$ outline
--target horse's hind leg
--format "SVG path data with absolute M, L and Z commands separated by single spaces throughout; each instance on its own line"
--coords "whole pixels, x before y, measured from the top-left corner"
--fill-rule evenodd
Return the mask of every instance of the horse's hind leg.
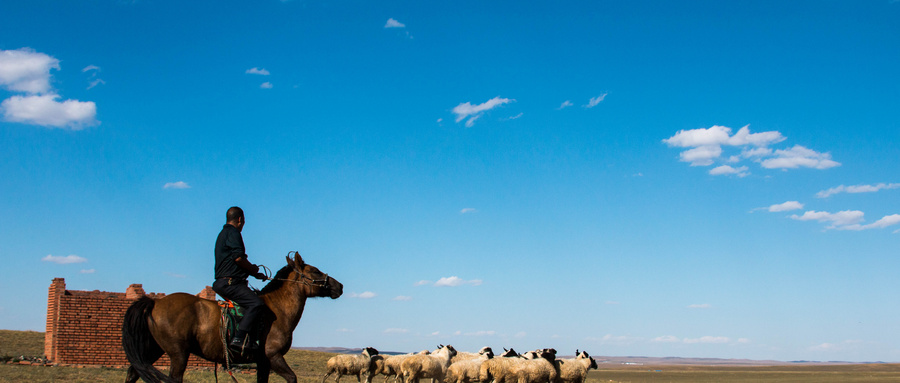
M 277 354 L 270 359 L 271 367 L 273 371 L 284 379 L 288 383 L 296 383 L 297 381 L 296 374 L 292 370 L 284 359 L 283 355 Z
M 170 368 L 169 377 L 173 379 L 177 383 L 182 383 L 185 371 L 187 366 L 189 353 L 183 351 L 182 352 L 172 353 L 169 354 L 170 362 Z

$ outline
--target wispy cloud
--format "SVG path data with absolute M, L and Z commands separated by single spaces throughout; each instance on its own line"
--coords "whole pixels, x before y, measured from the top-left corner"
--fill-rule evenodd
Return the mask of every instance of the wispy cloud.
M 743 166 L 736 168 L 734 168 L 728 165 L 722 165 L 717 167 L 710 170 L 709 173 L 711 175 L 734 175 L 738 177 L 744 177 L 749 175 L 748 168 L 747 166 Z
M 187 189 L 191 187 L 185 182 L 183 181 L 176 181 L 178 182 L 173 182 L 167 183 L 163 185 L 163 189 Z
M 405 28 L 406 26 L 405 24 L 398 21 L 398 20 L 391 18 L 389 18 L 386 23 L 385 22 L 384 28 Z
M 472 127 L 477 119 L 485 112 L 502 105 L 516 101 L 514 99 L 502 98 L 498 96 L 480 104 L 474 105 L 469 102 L 462 103 L 453 108 L 452 112 L 456 115 L 456 123 L 468 118 L 465 124 L 466 127 Z
M 687 306 L 687 307 L 693 309 L 708 309 L 712 307 L 710 304 L 692 304 Z
M 566 100 L 556 109 L 559 110 L 569 107 L 570 107 L 574 105 L 570 100 Z
M 273 88 L 273 84 L 270 82 L 265 82 L 260 85 L 261 90 L 262 89 L 269 89 Z
M 866 193 L 877 192 L 881 190 L 895 189 L 900 188 L 900 183 L 881 183 L 873 185 L 856 185 L 848 186 L 842 185 L 818 192 L 815 197 L 822 198 L 826 198 L 836 194 L 845 193 Z
M 398 301 L 409 301 L 413 299 L 411 296 L 398 295 L 391 300 Z
M 388 334 L 404 334 L 409 332 L 409 330 L 408 329 L 398 328 L 388 328 L 383 331 L 383 333 Z
M 479 279 L 467 280 L 462 279 L 456 276 L 449 277 L 443 277 L 433 284 L 437 287 L 454 287 L 462 285 L 467 285 L 478 286 L 482 284 L 482 280 Z
M 585 108 L 592 108 L 594 107 L 604 100 L 608 93 L 603 93 L 603 94 L 596 97 L 591 98 L 588 103 L 588 104 L 584 105 Z
M 760 209 L 766 210 L 770 212 L 781 212 L 785 211 L 798 210 L 803 208 L 805 205 L 797 201 L 789 201 L 779 204 L 770 205 L 769 207 Z
M 478 210 L 474 208 L 463 208 L 460 212 L 460 214 L 476 213 Z
M 263 68 L 259 68 L 255 67 L 245 71 L 246 74 L 253 74 L 258 75 L 269 76 L 271 72 Z
M 370 291 L 366 291 L 364 292 L 359 294 L 355 293 L 352 293 L 348 295 L 348 297 L 353 298 L 366 299 L 370 299 L 375 297 L 378 295 L 375 293 Z
M 796 144 L 794 147 L 786 150 L 776 150 L 773 158 L 766 159 L 761 161 L 761 166 L 770 169 L 793 169 L 801 167 L 820 169 L 825 169 L 840 166 L 840 163 L 832 160 L 830 153 L 820 153 Z
M 59 264 L 65 264 L 84 263 L 88 261 L 87 259 L 76 255 L 60 256 L 54 256 L 49 254 L 42 258 L 42 261 L 54 263 Z
M 97 271 L 94 269 L 83 269 L 79 271 L 81 272 L 79 273 L 84 274 L 93 274 Z
M 97 86 L 97 85 L 106 84 L 105 80 L 100 79 L 99 76 L 100 68 L 94 65 L 90 65 L 82 69 L 82 73 L 90 73 L 89 78 L 89 86 L 85 89 L 91 89 Z

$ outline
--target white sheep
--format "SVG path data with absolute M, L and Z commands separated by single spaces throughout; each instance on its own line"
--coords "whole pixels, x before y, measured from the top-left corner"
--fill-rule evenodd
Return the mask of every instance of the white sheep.
M 598 366 L 595 360 L 584 351 L 579 352 L 576 350 L 576 359 L 566 359 L 558 360 L 560 369 L 559 382 L 568 383 L 584 383 L 586 379 L 588 371 L 591 369 L 598 369 Z
M 559 367 L 556 361 L 555 356 L 556 352 L 552 349 L 535 350 L 538 358 L 526 360 L 512 366 L 508 374 L 515 376 L 518 383 L 553 383 L 559 376 Z
M 367 346 L 360 355 L 337 355 L 331 358 L 327 362 L 326 367 L 327 372 L 323 378 L 322 383 L 325 383 L 326 379 L 332 374 L 336 373 L 335 382 L 339 383 L 339 380 L 342 375 L 356 375 L 358 382 L 361 382 L 361 374 L 366 373 L 366 382 L 369 383 L 375 372 L 374 370 L 375 364 L 373 361 L 372 356 L 378 355 L 378 350 Z
M 508 375 L 508 372 L 512 366 L 524 360 L 522 356 L 518 354 L 512 349 L 508 350 L 504 348 L 505 352 L 499 357 L 490 359 L 483 362 L 480 367 L 478 380 L 484 383 L 488 383 L 492 382 L 497 383 L 504 383 Z
M 379 364 L 376 368 L 377 373 L 385 374 L 385 383 L 392 375 L 395 381 L 402 382 L 403 378 L 400 367 L 403 360 L 413 355 L 430 355 L 430 350 L 423 350 L 418 353 L 412 353 L 401 355 L 390 355 L 385 357 L 380 361 L 376 362 Z
M 451 345 L 445 346 L 441 345 L 438 350 L 434 351 L 429 355 L 414 355 L 404 359 L 401 363 L 401 371 L 406 383 L 418 383 L 420 378 L 431 378 L 433 383 L 442 382 L 451 363 L 452 358 L 458 353 Z
M 466 383 L 479 380 L 480 368 L 482 363 L 494 357 L 493 352 L 490 347 L 484 347 L 477 353 L 461 353 L 456 356 L 448 369 L 447 373 L 444 380 L 447 383 Z
M 490 355 L 488 359 L 493 358 L 494 354 L 491 348 L 486 346 L 480 349 L 477 353 L 465 352 L 460 352 L 453 358 L 452 363 L 456 363 L 462 361 L 470 359 L 479 358 L 483 357 L 485 355 Z

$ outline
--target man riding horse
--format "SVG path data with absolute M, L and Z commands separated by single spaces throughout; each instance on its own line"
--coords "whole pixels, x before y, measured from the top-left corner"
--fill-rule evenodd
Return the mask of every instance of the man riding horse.
M 235 302 L 245 310 L 238 329 L 227 346 L 241 354 L 246 344 L 251 350 L 258 349 L 257 340 L 248 338 L 254 328 L 256 318 L 265 305 L 258 295 L 248 287 L 247 281 L 248 275 L 264 281 L 267 279 L 266 275 L 259 272 L 260 267 L 249 262 L 245 249 L 241 234 L 245 221 L 243 210 L 236 206 L 228 209 L 226 213 L 226 223 L 217 238 L 215 246 L 215 281 L 212 286 L 213 290 L 221 297 Z

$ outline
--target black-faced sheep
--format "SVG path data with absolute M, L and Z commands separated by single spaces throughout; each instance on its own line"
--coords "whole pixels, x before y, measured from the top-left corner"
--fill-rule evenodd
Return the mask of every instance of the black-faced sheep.
M 443 346 L 442 344 L 439 349 L 429 355 L 414 355 L 404 359 L 401 363 L 401 372 L 406 383 L 418 383 L 420 378 L 431 378 L 433 383 L 442 382 L 451 363 L 452 358 L 458 353 L 451 345 Z
M 497 383 L 505 383 L 510 367 L 514 364 L 524 359 L 518 354 L 512 348 L 508 350 L 504 348 L 504 353 L 500 355 L 500 357 L 490 359 L 483 362 L 480 367 L 478 380 L 484 383 L 488 383 L 492 382 Z
M 447 383 L 468 383 L 472 381 L 479 381 L 480 367 L 483 362 L 493 358 L 493 353 L 490 347 L 484 347 L 477 353 L 461 353 L 456 356 L 448 369 L 447 373 L 444 380 Z
M 369 383 L 376 372 L 372 357 L 379 354 L 377 350 L 367 346 L 360 355 L 337 355 L 331 358 L 327 361 L 326 368 L 327 372 L 323 378 L 322 383 L 324 383 L 329 376 L 336 373 L 335 382 L 339 383 L 339 380 L 342 375 L 356 375 L 358 382 L 361 382 L 361 376 L 364 372 L 367 376 L 365 381 Z
M 555 356 L 556 352 L 552 349 L 535 350 L 538 358 L 528 360 L 524 360 L 519 363 L 513 365 L 509 371 L 509 375 L 515 376 L 518 383 L 553 383 L 559 376 L 559 367 L 556 362 Z
M 579 352 L 576 350 L 576 359 L 566 359 L 558 360 L 560 368 L 560 373 L 558 382 L 569 383 L 584 383 L 589 370 L 598 368 L 597 362 L 584 351 Z

